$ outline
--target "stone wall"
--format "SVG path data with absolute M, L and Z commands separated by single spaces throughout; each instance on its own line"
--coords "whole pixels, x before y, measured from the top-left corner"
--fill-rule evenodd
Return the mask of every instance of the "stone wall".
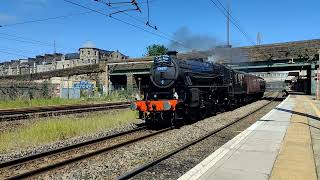
M 0 83 L 0 100 L 7 100 L 26 99 L 47 98 L 57 97 L 57 88 L 59 88 L 59 85 L 55 84 L 51 84 L 47 82 L 39 83 L 31 82 L 3 81 L 1 82 Z

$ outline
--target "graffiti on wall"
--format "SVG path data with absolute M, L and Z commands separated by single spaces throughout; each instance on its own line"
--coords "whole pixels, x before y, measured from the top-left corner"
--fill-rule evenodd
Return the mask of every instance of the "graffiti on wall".
M 88 81 L 81 81 L 78 83 L 74 83 L 74 88 L 79 89 L 93 89 L 94 88 L 94 84 Z

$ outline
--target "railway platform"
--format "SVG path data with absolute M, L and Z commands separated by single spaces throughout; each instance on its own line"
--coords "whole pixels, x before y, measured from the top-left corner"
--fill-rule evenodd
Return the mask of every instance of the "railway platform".
M 204 179 L 235 180 L 239 179 L 247 180 L 251 179 L 258 180 L 272 179 L 273 180 L 312 180 L 318 178 L 317 172 L 320 173 L 320 101 L 315 101 L 313 96 L 297 95 L 290 95 L 274 109 L 267 114 L 262 118 L 221 147 L 185 174 L 179 178 L 179 180 L 194 179 Z

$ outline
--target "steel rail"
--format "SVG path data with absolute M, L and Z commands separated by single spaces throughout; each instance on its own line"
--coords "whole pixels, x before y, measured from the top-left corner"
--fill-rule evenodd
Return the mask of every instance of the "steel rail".
M 109 105 L 120 105 L 126 103 L 126 104 L 130 103 L 126 101 L 124 102 L 118 102 L 106 103 L 88 104 L 76 104 L 72 105 L 48 106 L 27 107 L 20 108 L 4 109 L 0 109 L 0 115 L 7 115 L 20 113 L 39 112 L 56 111 L 56 110 L 73 109 L 90 107 L 97 107 Z
M 66 165 L 80 161 L 91 157 L 94 156 L 110 151 L 126 146 L 145 139 L 156 135 L 170 130 L 173 128 L 169 128 L 163 129 L 134 139 L 132 140 L 127 141 L 108 147 L 105 148 L 99 149 L 95 151 L 80 155 L 76 157 L 65 160 L 55 163 L 44 166 L 16 175 L 12 176 L 6 179 L 21 179 L 37 175 Z
M 41 158 L 42 158 L 60 153 L 61 153 L 79 148 L 90 145 L 107 140 L 121 136 L 136 132 L 142 130 L 146 128 L 146 126 L 142 126 L 142 127 L 137 128 L 127 131 L 121 132 L 107 136 L 102 137 L 87 141 L 82 142 L 80 143 L 74 144 L 60 148 L 55 149 L 48 151 L 27 156 L 15 159 L 1 163 L 0 164 L 0 168 L 5 168 L 10 166 L 17 165 Z
M 93 104 L 83 105 L 61 106 L 52 106 L 44 107 L 28 108 L 16 109 L 0 110 L 0 121 L 8 121 L 26 119 L 34 117 L 46 117 L 56 115 L 69 114 L 76 113 L 80 113 L 94 111 L 98 111 L 114 109 L 121 109 L 128 108 L 130 103 L 128 102 L 119 102 L 117 103 Z
M 242 120 L 259 111 L 267 106 L 271 103 L 272 103 L 274 99 L 279 98 L 277 97 L 281 94 L 279 92 L 278 95 L 272 100 L 266 104 L 259 108 L 249 113 L 244 116 L 239 118 L 234 121 L 219 128 L 210 132 L 205 135 L 194 140 L 184 145 L 177 148 L 176 149 L 165 154 L 156 159 L 149 162 L 126 173 L 118 177 L 117 180 L 122 180 L 131 178 L 138 174 L 143 172 L 151 167 L 152 167 L 162 161 L 167 159 L 172 156 L 189 147 L 200 142 L 217 133 L 225 129 Z

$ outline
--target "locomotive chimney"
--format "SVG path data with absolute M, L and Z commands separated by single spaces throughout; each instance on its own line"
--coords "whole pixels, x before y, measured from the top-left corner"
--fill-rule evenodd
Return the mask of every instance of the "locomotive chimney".
M 179 52 L 175 51 L 167 51 L 167 53 L 166 54 L 172 58 L 177 58 L 177 53 Z

